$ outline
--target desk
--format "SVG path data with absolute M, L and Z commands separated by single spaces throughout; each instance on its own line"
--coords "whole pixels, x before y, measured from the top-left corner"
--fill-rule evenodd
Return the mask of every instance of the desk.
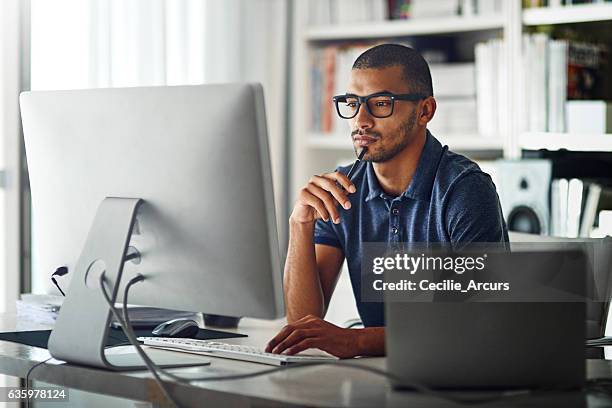
M 168 382 L 172 394 L 185 407 L 207 406 L 242 407 L 316 406 L 321 407 L 453 407 L 458 405 L 410 392 L 394 392 L 384 378 L 353 369 L 329 366 L 315 366 L 280 372 L 244 380 L 194 383 L 190 385 Z M 50 361 L 36 368 L 30 378 L 35 380 L 81 390 L 141 401 L 162 402 L 158 388 L 148 372 L 143 371 L 126 373 L 120 373 L 98 369 L 71 365 L 54 360 Z M 565 407 L 612 406 L 612 398 L 594 393 L 573 392 L 569 393 L 551 393 L 494 403 L 494 407 L 524 405 L 528 406 Z M 50 357 L 47 350 L 4 341 L 0 341 L 0 374 L 23 378 L 33 365 Z M 211 366 L 174 370 L 182 375 L 209 375 L 248 372 L 265 368 L 263 365 L 211 357 Z M 238 331 L 248 334 L 248 338 L 227 339 L 228 342 L 262 347 L 283 323 L 243 319 Z M 25 322 L 17 322 L 14 316 L 0 315 L 0 331 L 33 330 L 49 328 Z M 587 365 L 589 378 L 612 377 L 612 361 L 589 360 Z M 384 368 L 385 358 L 361 359 L 358 363 Z M 480 403 L 479 407 L 489 406 Z

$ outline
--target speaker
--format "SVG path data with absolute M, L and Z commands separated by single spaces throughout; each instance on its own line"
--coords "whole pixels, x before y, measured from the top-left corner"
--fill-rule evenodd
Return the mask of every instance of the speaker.
M 498 185 L 498 192 L 508 230 L 527 233 L 545 235 L 549 234 L 550 222 L 549 192 L 551 183 L 552 164 L 549 160 L 541 159 L 530 159 L 526 160 L 507 161 L 503 160 L 496 162 L 496 177 Z

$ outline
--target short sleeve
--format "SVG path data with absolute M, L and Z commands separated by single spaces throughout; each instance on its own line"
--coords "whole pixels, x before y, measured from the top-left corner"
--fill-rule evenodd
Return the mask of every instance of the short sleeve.
M 446 213 L 447 228 L 453 247 L 460 248 L 472 242 L 487 243 L 502 243 L 505 248 L 509 247 L 508 243 L 509 239 L 498 196 L 493 182 L 486 173 L 475 172 L 463 177 L 455 183 L 449 191 L 445 205 Z
M 321 244 L 336 247 L 342 249 L 342 246 L 339 240 L 336 232 L 334 228 L 331 220 L 326 222 L 320 219 L 318 219 L 315 223 L 314 240 L 315 244 Z

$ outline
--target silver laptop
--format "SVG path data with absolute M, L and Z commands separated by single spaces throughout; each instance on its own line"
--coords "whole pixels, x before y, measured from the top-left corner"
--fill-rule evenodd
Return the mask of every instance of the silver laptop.
M 395 388 L 410 388 L 413 383 L 441 389 L 500 389 L 554 387 L 568 388 L 579 387 L 585 382 L 585 302 L 575 302 L 401 302 L 386 302 L 386 342 L 388 370 L 405 380 L 392 383 Z M 584 274 L 587 256 L 578 251 L 558 251 L 565 261 L 560 263 L 556 283 L 572 287 L 564 288 L 573 293 L 584 293 L 584 286 L 576 281 L 585 283 L 587 279 L 576 279 L 576 274 Z M 534 286 L 551 278 L 538 269 L 537 253 L 531 252 L 510 253 L 509 267 L 533 275 Z

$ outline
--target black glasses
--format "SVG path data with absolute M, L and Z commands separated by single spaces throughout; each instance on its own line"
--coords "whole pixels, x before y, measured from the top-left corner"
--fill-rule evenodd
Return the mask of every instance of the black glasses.
M 369 114 L 377 118 L 386 118 L 392 116 L 394 109 L 394 104 L 396 100 L 414 101 L 418 101 L 426 98 L 427 96 L 420 94 L 395 94 L 383 92 L 381 93 L 376 93 L 366 96 L 360 96 L 352 94 L 338 95 L 333 97 L 333 99 L 338 115 L 345 119 L 350 119 L 355 117 L 358 113 L 361 105 L 364 103 Z

